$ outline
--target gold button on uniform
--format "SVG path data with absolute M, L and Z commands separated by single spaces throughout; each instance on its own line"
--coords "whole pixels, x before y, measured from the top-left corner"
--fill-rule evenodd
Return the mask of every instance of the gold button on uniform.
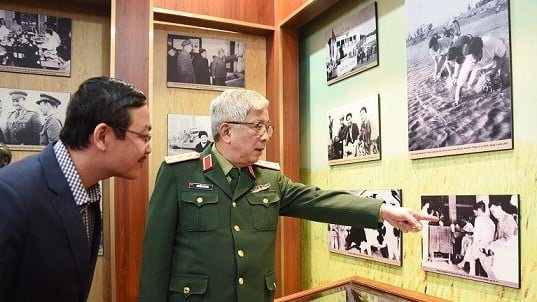
M 183 290 L 183 293 L 185 296 L 190 294 L 190 288 L 191 287 L 185 286 Z
M 237 253 L 239 257 L 243 257 L 244 256 L 244 252 L 242 250 L 238 250 Z
M 237 204 L 234 200 L 232 203 L 232 207 L 234 208 L 237 207 Z
M 238 232 L 242 229 L 237 225 L 233 225 L 235 226 L 233 227 L 236 232 Z
M 203 202 L 203 198 L 201 197 L 197 197 L 196 202 L 199 204 Z
M 238 277 L 238 281 L 239 285 L 243 285 L 244 284 L 244 280 L 241 276 L 239 279 Z
M 269 202 L 267 198 L 264 198 L 262 202 L 265 204 L 269 204 L 267 203 Z

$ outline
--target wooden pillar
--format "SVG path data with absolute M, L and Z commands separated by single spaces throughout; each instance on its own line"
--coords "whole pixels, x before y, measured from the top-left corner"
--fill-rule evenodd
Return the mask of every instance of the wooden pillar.
M 114 178 L 114 195 L 111 237 L 112 246 L 112 301 L 120 302 L 137 300 L 143 238 L 147 205 L 149 197 L 148 160 L 140 176 L 135 180 L 127 180 L 119 178 Z M 150 31 L 152 27 L 152 0 L 112 0 L 111 19 L 111 76 L 124 80 L 133 84 L 144 92 L 150 101 L 150 70 L 151 46 Z

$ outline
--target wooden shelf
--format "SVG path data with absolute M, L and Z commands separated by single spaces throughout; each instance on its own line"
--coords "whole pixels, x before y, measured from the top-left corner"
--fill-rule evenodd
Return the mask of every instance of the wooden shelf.
M 205 15 L 182 12 L 159 8 L 154 8 L 153 12 L 154 14 L 154 22 L 166 24 L 167 23 L 213 29 L 229 31 L 248 34 L 267 36 L 274 34 L 274 26 L 270 26 L 247 22 L 238 21 L 230 19 L 209 16 Z
M 279 26 L 283 28 L 298 29 L 308 23 L 331 7 L 337 3 L 341 0 L 310 0 L 307 1 L 293 12 L 286 18 L 280 22 Z

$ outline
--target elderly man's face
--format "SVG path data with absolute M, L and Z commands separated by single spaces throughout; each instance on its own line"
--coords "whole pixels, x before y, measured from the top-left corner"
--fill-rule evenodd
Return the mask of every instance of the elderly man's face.
M 270 137 L 267 131 L 260 135 L 258 131 L 250 125 L 231 124 L 230 132 L 231 144 L 233 151 L 233 157 L 228 160 L 239 166 L 248 166 L 253 164 L 258 161 L 259 157 L 263 154 Z M 264 109 L 257 111 L 252 111 L 248 113 L 244 121 L 246 123 L 257 123 L 255 122 L 265 123 L 269 122 L 269 116 L 268 109 Z

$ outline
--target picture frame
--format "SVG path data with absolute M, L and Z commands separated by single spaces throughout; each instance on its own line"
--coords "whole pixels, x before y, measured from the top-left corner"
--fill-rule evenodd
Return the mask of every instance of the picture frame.
M 327 84 L 330 85 L 378 65 L 377 3 L 374 1 L 362 8 L 358 10 L 338 24 L 332 26 L 326 33 L 326 37 L 327 43 L 325 47 L 326 51 L 326 62 Z
M 376 160 L 381 160 L 380 112 L 379 103 L 379 94 L 353 102 L 349 104 L 334 108 L 328 111 L 328 161 L 329 165 L 335 165 Z
M 328 250 L 332 252 L 376 261 L 399 266 L 402 266 L 402 232 L 386 221 L 377 229 L 363 228 L 339 225 L 335 224 L 328 224 Z M 357 196 L 381 199 L 386 203 L 398 207 L 402 207 L 402 193 L 401 189 L 383 189 L 379 190 L 351 190 L 350 193 Z
M 168 137 L 167 144 L 168 155 L 182 154 L 195 151 L 198 152 L 202 152 L 205 148 L 209 147 L 214 140 L 212 134 L 210 116 L 196 115 L 168 114 L 168 122 L 167 133 Z
M 168 34 L 167 43 L 167 87 L 216 90 L 223 90 L 227 88 L 245 88 L 245 64 L 246 44 L 240 41 L 234 41 L 210 38 L 201 36 L 194 36 L 183 34 Z
M 23 150 L 29 151 L 34 150 L 41 150 L 49 143 L 59 139 L 59 132 L 64 123 L 66 110 L 70 97 L 70 93 L 7 88 L 0 87 L 0 141 L 8 145 L 12 151 Z
M 513 149 L 512 88 L 509 7 L 509 0 L 471 2 L 434 0 L 430 1 L 409 0 L 405 2 L 407 21 L 407 54 L 408 143 L 409 157 L 413 159 L 491 151 Z
M 422 232 L 422 270 L 516 288 L 520 288 L 520 240 L 519 233 L 520 223 L 519 198 L 517 194 L 485 195 L 449 195 L 421 196 L 422 213 L 438 216 L 440 221 L 436 223 L 423 221 L 424 225 Z
M 24 12 L 5 10 L 0 10 L 0 71 L 69 77 L 71 73 L 71 48 L 72 20 L 68 18 L 38 14 Z

